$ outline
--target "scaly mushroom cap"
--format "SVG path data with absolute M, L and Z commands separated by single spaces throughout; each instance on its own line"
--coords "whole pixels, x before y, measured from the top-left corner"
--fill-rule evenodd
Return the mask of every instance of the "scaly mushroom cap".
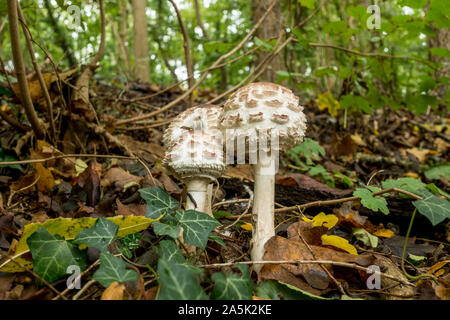
M 190 178 L 195 178 L 202 177 L 214 180 L 221 176 L 227 166 L 224 165 L 222 139 L 220 133 L 218 135 L 196 130 L 197 131 L 187 131 L 177 138 L 167 150 L 163 164 L 177 176 L 181 180 L 186 180 Z
M 235 92 L 224 104 L 224 110 L 219 120 L 219 126 L 227 140 L 234 140 L 244 137 L 248 140 L 255 136 L 255 132 L 260 135 L 266 133 L 268 140 L 270 144 L 270 137 L 277 133 L 279 137 L 279 149 L 286 150 L 302 142 L 306 128 L 306 118 L 303 112 L 303 108 L 299 103 L 299 98 L 293 94 L 291 90 L 277 84 L 264 82 L 258 82 L 256 83 L 251 83 Z
M 171 123 L 164 133 L 163 138 L 163 142 L 166 149 L 168 149 L 173 143 L 178 141 L 183 134 L 189 131 L 198 131 L 209 132 L 215 134 L 218 130 L 218 121 L 219 117 L 222 112 L 222 108 L 218 107 L 219 106 L 205 104 L 190 108 L 179 114 Z

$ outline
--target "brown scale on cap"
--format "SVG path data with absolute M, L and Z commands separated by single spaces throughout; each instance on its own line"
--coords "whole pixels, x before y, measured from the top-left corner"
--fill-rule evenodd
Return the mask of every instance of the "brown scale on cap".
M 262 132 L 266 130 L 276 129 L 280 139 L 280 144 L 284 150 L 293 146 L 302 141 L 306 127 L 306 119 L 303 113 L 303 108 L 299 103 L 299 98 L 289 89 L 273 83 L 261 82 L 249 84 L 235 92 L 225 104 L 227 106 L 219 120 L 219 126 L 224 132 L 226 139 L 234 139 L 238 136 L 254 131 Z M 229 106 L 233 106 L 231 111 Z M 227 133 L 226 129 L 230 129 Z

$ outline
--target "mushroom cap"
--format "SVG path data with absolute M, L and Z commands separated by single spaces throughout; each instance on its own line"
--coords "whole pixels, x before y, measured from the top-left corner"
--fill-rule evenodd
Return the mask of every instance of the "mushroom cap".
M 289 89 L 277 84 L 265 82 L 251 83 L 236 91 L 224 104 L 224 110 L 219 120 L 219 127 L 227 140 L 235 140 L 240 138 L 253 139 L 258 139 L 263 133 L 270 143 L 270 138 L 277 134 L 280 149 L 286 150 L 302 142 L 306 129 L 306 118 L 303 112 L 303 108 L 299 103 L 299 98 Z
M 186 180 L 192 178 L 206 178 L 214 180 L 221 176 L 226 167 L 224 162 L 223 153 L 222 137 L 220 131 L 216 131 L 220 134 L 214 134 L 207 132 L 195 130 L 197 131 L 188 131 L 182 134 L 167 150 L 163 163 L 173 174 L 181 180 Z
M 166 149 L 170 147 L 173 143 L 178 141 L 183 134 L 189 131 L 196 131 L 211 132 L 215 135 L 218 130 L 218 120 L 223 108 L 209 104 L 205 104 L 190 108 L 181 113 L 173 120 L 165 131 L 163 137 L 163 143 Z

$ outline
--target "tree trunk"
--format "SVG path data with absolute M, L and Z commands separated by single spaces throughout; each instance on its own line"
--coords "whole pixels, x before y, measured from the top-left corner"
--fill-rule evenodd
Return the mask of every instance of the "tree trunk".
M 450 28 L 442 28 L 440 29 L 434 28 L 436 36 L 434 37 L 429 37 L 428 40 L 429 49 L 434 48 L 445 48 L 450 51 Z M 445 57 L 441 57 L 434 55 L 430 51 L 429 56 L 430 61 L 437 63 L 441 63 L 442 67 L 437 70 L 434 75 L 436 79 L 445 77 L 450 78 L 450 59 Z M 441 83 L 435 88 L 434 93 L 439 99 L 445 99 L 446 93 L 450 88 L 449 86 Z
M 135 58 L 134 71 L 134 76 L 135 80 L 139 80 L 145 82 L 150 82 L 149 52 L 148 39 L 147 22 L 146 11 L 146 0 L 132 0 L 134 23 L 134 54 Z
M 280 0 L 275 0 L 278 2 L 268 15 L 256 33 L 257 37 L 262 40 L 268 40 L 276 38 L 279 36 L 281 30 L 281 13 Z M 272 59 L 268 67 L 261 76 L 259 80 L 275 82 L 277 76 L 276 72 L 281 69 L 281 57 L 278 55 Z M 253 0 L 253 18 L 252 16 L 253 23 L 256 23 L 264 14 L 272 2 L 269 0 Z M 258 59 L 257 64 L 259 64 L 270 52 L 258 52 Z

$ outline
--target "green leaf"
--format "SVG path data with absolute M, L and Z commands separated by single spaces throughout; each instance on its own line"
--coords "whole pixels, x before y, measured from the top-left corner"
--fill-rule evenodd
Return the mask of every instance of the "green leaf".
M 414 255 L 410 253 L 409 252 L 408 259 L 408 260 L 412 261 L 415 264 L 417 264 L 427 259 L 426 258 L 425 256 L 420 256 Z
M 4 149 L 0 148 L 0 168 L 3 167 L 8 167 L 12 169 L 22 170 L 22 169 L 21 165 L 15 164 L 17 165 L 2 165 L 1 162 L 7 162 L 14 161 L 18 161 L 19 159 L 15 156 L 6 152 Z
M 98 218 L 93 227 L 82 231 L 77 235 L 74 241 L 75 244 L 84 244 L 98 249 L 101 251 L 106 251 L 108 246 L 112 241 L 116 235 L 119 228 L 118 225 L 102 217 Z
M 209 235 L 212 230 L 221 225 L 218 221 L 211 217 L 207 214 L 203 213 L 193 210 L 188 210 L 184 211 L 177 211 L 176 217 L 178 218 L 181 225 L 183 229 L 183 237 L 186 243 L 196 246 L 202 249 L 206 247 L 207 240 Z
M 255 37 L 254 40 L 256 45 L 259 46 L 260 46 L 268 51 L 271 51 L 275 48 L 266 42 L 268 42 L 269 41 L 264 41 L 260 39 L 257 37 Z
M 181 229 L 180 226 L 176 226 L 163 223 L 159 222 L 160 221 L 155 221 L 153 224 L 153 229 L 156 235 L 167 235 L 174 239 L 176 239 L 179 237 Z
M 174 264 L 164 259 L 160 259 L 158 262 L 158 272 L 160 284 L 160 291 L 158 296 L 158 300 L 205 300 L 207 297 L 197 278 L 202 271 L 203 270 L 196 270 L 186 265 L 180 264 Z
M 39 227 L 32 235 L 28 237 L 27 242 L 33 258 L 33 271 L 49 283 L 51 283 L 66 275 L 67 269 L 70 265 L 75 265 L 79 266 L 81 270 L 85 270 L 85 254 L 70 242 L 52 235 L 43 227 Z
M 424 172 L 426 178 L 432 180 L 439 180 L 441 176 L 445 178 L 446 179 L 450 179 L 450 163 L 445 163 L 434 167 Z
M 340 103 L 341 107 L 345 109 L 348 108 L 364 112 L 364 113 L 371 114 L 372 110 L 367 100 L 360 96 L 357 96 L 349 94 L 350 95 L 345 95 L 341 97 Z
M 234 273 L 226 276 L 221 272 L 217 272 L 213 274 L 212 279 L 215 283 L 213 291 L 211 295 L 212 300 L 252 300 L 252 282 L 248 266 L 238 264 L 237 266 L 243 275 L 239 275 Z
M 383 197 L 377 196 L 373 196 L 372 192 L 367 189 L 357 188 L 353 193 L 353 195 L 361 198 L 361 203 L 363 206 L 376 212 L 379 210 L 385 214 L 389 214 L 389 211 L 387 207 L 387 201 Z
M 315 0 L 299 0 L 300 4 L 303 6 L 308 8 L 309 9 L 314 9 L 315 5 Z
M 450 50 L 447 49 L 443 47 L 439 48 L 430 48 L 430 52 L 434 55 L 445 58 L 449 58 L 450 56 Z
M 170 240 L 162 240 L 159 245 L 158 250 L 160 257 L 170 264 L 185 264 L 186 260 L 178 248 L 174 241 Z
M 142 198 L 146 201 L 147 205 L 146 210 L 146 216 L 153 219 L 157 218 L 169 210 L 180 206 L 181 204 L 165 192 L 162 188 L 158 187 L 151 187 L 149 188 L 139 189 L 140 194 Z
M 389 179 L 382 182 L 382 185 L 384 189 L 392 188 L 394 187 L 400 189 L 419 195 L 421 195 L 421 193 L 417 190 L 423 189 L 426 187 L 425 182 L 424 184 L 421 180 L 407 177 L 403 178 L 395 179 Z
M 221 237 L 220 237 L 214 233 L 210 233 L 209 238 L 211 240 L 216 242 L 220 245 L 225 248 L 227 247 L 225 243 L 224 242 Z
M 93 279 L 99 282 L 102 286 L 107 287 L 113 282 L 116 281 L 120 283 L 128 281 L 133 281 L 138 279 L 138 276 L 135 270 L 126 269 L 126 263 L 121 259 L 113 255 L 108 252 L 102 252 L 100 256 L 100 266 L 98 270 L 93 274 Z
M 288 153 L 290 156 L 295 158 L 296 155 L 297 159 L 299 155 L 302 155 L 306 158 L 308 166 L 313 164 L 313 160 L 320 160 L 321 156 L 325 155 L 325 151 L 323 147 L 316 141 L 312 139 L 308 138 L 305 138 L 303 142 L 289 150 Z
M 364 229 L 362 228 L 353 228 L 353 234 L 356 238 L 362 242 L 367 246 L 369 246 L 369 244 L 372 248 L 376 248 L 378 245 L 378 237 L 371 234 Z
M 426 190 L 424 190 L 425 195 L 422 200 L 418 200 L 413 202 L 413 204 L 421 214 L 428 218 L 432 224 L 434 226 L 448 218 L 450 219 L 450 203 L 448 200 L 442 199 L 434 195 Z

